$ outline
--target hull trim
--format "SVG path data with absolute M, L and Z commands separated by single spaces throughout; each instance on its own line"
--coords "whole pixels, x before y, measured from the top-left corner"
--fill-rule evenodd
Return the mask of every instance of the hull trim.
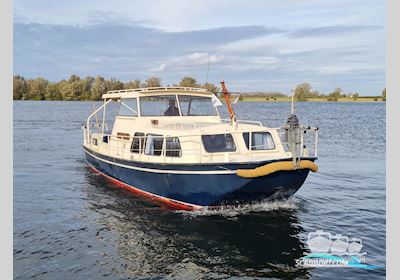
M 156 201 L 173 209 L 176 210 L 195 211 L 204 208 L 204 206 L 197 205 L 184 202 L 173 199 L 168 198 L 151 193 L 132 186 L 121 181 L 102 172 L 86 161 L 87 165 L 93 172 L 102 176 L 113 183 L 126 190 L 133 193 L 149 199 L 153 201 Z
M 224 170 L 201 171 L 189 170 L 178 170 L 156 169 L 152 169 L 140 167 L 136 167 L 119 163 L 110 161 L 99 157 L 91 153 L 85 149 L 84 151 L 92 157 L 109 164 L 115 165 L 126 168 L 131 169 L 147 172 L 157 173 L 176 174 L 235 174 L 237 170 L 232 170 L 228 169 Z

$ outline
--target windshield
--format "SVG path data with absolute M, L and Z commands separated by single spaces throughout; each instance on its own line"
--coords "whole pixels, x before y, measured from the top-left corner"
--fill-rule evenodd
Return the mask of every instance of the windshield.
M 141 116 L 180 116 L 180 112 L 184 116 L 214 116 L 218 115 L 217 111 L 213 105 L 211 97 L 198 96 L 182 95 L 178 95 L 178 100 L 176 99 L 176 95 L 161 95 L 159 96 L 152 96 L 140 97 L 140 108 Z M 179 111 L 178 103 L 180 107 Z M 179 103 L 177 102 L 179 99 Z
M 182 115 L 185 116 L 213 116 L 217 115 L 217 112 L 213 105 L 211 97 L 193 96 L 186 96 L 182 95 L 184 96 L 178 96 L 180 106 Z
M 176 97 L 175 95 L 165 95 L 161 96 L 140 97 L 140 104 L 141 116 L 179 116 L 179 110 L 177 106 Z

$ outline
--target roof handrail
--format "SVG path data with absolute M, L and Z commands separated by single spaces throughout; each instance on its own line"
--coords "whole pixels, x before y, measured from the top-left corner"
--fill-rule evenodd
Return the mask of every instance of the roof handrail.
M 209 92 L 208 90 L 203 88 L 185 87 L 180 87 L 176 86 L 178 87 L 157 87 L 137 88 L 131 89 L 115 90 L 107 91 L 106 95 L 107 94 L 123 93 L 138 92 L 143 92 L 162 91 L 166 91 L 181 90 L 186 91 L 205 92 Z

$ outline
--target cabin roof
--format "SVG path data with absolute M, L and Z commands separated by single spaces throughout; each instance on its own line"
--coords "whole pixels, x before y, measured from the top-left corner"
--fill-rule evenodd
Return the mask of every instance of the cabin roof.
M 147 88 L 141 88 L 129 89 L 109 91 L 105 94 L 101 95 L 103 99 L 112 99 L 134 97 L 143 96 L 141 95 L 158 94 L 162 93 L 169 94 L 178 94 L 182 93 L 187 94 L 201 94 L 208 95 L 213 94 L 207 90 L 203 88 L 183 87 L 149 87 Z

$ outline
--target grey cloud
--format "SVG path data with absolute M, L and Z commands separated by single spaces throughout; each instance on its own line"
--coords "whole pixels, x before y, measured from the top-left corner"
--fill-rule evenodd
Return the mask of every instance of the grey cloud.
M 16 72 L 32 75 L 43 75 L 55 79 L 68 75 L 70 71 L 77 73 L 82 69 L 92 69 L 91 74 L 98 71 L 110 72 L 112 68 L 119 68 L 119 71 L 126 72 L 130 71 L 143 74 L 142 70 L 137 70 L 151 68 L 164 62 L 172 57 L 180 57 L 195 52 L 215 52 L 220 46 L 237 41 L 255 38 L 281 32 L 280 30 L 258 26 L 220 27 L 222 28 L 180 32 L 167 32 L 159 29 L 136 25 L 125 25 L 104 22 L 100 23 L 83 25 L 55 25 L 15 22 L 14 27 L 14 66 Z
M 198 51 L 202 49 L 215 48 L 221 45 L 245 39 L 250 39 L 275 33 L 280 31 L 275 29 L 271 29 L 261 26 L 226 27 L 204 30 L 181 32 L 166 32 L 158 29 L 140 26 L 136 26 L 101 23 L 81 26 L 75 25 L 46 25 L 34 23 L 30 24 L 16 23 L 14 26 L 14 31 L 15 45 L 21 47 L 27 47 L 33 50 L 36 46 L 40 46 L 39 50 L 48 49 L 57 50 L 58 52 L 73 51 L 81 53 L 86 51 L 89 52 L 98 51 L 102 55 L 114 55 L 115 51 L 122 52 L 133 53 L 137 55 L 144 55 L 148 54 L 152 56 L 160 55 L 174 51 Z M 28 47 L 25 43 L 29 43 Z

